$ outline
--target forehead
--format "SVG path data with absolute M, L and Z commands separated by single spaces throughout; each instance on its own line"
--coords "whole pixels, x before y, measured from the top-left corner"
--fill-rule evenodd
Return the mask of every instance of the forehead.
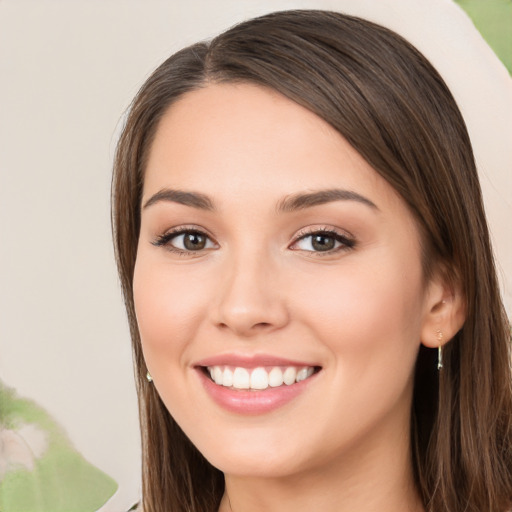
M 200 191 L 222 200 L 238 198 L 252 199 L 260 195 L 266 198 L 278 198 L 299 190 L 338 187 L 366 193 L 378 198 L 397 200 L 397 194 L 349 144 L 333 127 L 312 112 L 274 91 L 259 86 L 247 84 L 215 84 L 186 94 L 170 107 L 160 121 L 150 152 L 145 174 L 144 191 L 145 198 L 163 188 L 176 188 Z

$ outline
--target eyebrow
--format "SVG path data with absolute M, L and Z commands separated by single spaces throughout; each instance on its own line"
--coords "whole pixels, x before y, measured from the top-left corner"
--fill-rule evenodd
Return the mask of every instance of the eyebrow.
M 176 203 L 204 210 L 212 211 L 215 209 L 213 203 L 209 197 L 201 193 L 175 190 L 166 188 L 159 191 L 149 198 L 147 202 L 143 206 L 143 210 L 154 204 L 163 201 Z
M 294 194 L 286 197 L 277 204 L 276 211 L 283 213 L 292 212 L 336 201 L 356 201 L 373 209 L 378 210 L 380 209 L 369 199 L 355 192 L 342 189 L 326 189 L 312 192 Z M 143 210 L 156 203 L 164 201 L 177 203 L 203 210 L 214 211 L 215 207 L 212 200 L 208 196 L 201 193 L 188 191 L 183 191 L 165 188 L 159 191 L 149 198 L 143 206 Z
M 288 196 L 278 203 L 277 208 L 277 212 L 290 212 L 304 209 L 332 202 L 337 201 L 355 201 L 378 211 L 379 207 L 369 199 L 355 192 L 342 189 L 328 189 L 304 193 L 299 193 Z

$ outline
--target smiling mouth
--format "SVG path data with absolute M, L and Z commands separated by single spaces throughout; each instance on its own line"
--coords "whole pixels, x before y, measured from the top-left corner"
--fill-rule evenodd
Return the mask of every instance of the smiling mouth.
M 249 390 L 258 391 L 292 385 L 308 379 L 313 375 L 320 371 L 320 367 L 313 366 L 301 367 L 290 366 L 282 367 L 278 366 L 270 367 L 259 367 L 248 369 L 243 367 L 223 366 L 211 366 L 203 367 L 204 373 L 217 385 L 236 390 Z

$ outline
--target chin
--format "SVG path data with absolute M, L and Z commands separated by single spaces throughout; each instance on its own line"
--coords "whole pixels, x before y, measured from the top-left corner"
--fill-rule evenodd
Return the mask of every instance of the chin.
M 227 475 L 248 478 L 270 478 L 274 479 L 287 477 L 301 471 L 293 457 L 289 459 L 281 455 L 274 458 L 269 457 L 262 449 L 258 454 L 248 454 L 246 458 L 242 457 L 240 453 L 234 454 L 231 458 L 229 454 L 215 456 L 209 461 L 212 465 Z
M 215 467 L 227 475 L 242 477 L 263 478 L 283 478 L 300 472 L 313 463 L 313 457 L 308 457 L 308 448 L 304 444 L 303 436 L 291 436 L 289 431 L 283 436 L 282 430 L 275 431 L 257 432 L 253 429 L 249 432 L 241 428 L 231 436 L 230 434 L 234 429 L 222 435 L 215 436 L 216 442 L 203 438 L 195 445 L 206 459 Z M 301 447 L 300 451 L 296 447 Z

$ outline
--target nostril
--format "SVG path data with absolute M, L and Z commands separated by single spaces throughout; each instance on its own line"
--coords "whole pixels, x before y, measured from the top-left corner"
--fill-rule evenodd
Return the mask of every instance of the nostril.
M 238 330 L 246 332 L 251 332 L 269 329 L 272 327 L 272 323 L 266 322 L 259 322 L 252 325 L 247 324 L 243 327 L 237 326 L 229 327 L 231 326 L 224 322 L 217 323 L 218 328 L 224 330 L 231 329 Z
M 243 294 L 239 289 L 238 294 L 233 291 L 217 304 L 212 305 L 211 312 L 211 320 L 220 330 L 225 331 L 229 330 L 241 336 L 250 336 L 257 333 L 270 332 L 271 330 L 283 327 L 289 321 L 288 312 L 283 302 L 280 298 L 275 298 L 274 302 L 265 299 L 257 293 L 253 294 L 243 290 Z

